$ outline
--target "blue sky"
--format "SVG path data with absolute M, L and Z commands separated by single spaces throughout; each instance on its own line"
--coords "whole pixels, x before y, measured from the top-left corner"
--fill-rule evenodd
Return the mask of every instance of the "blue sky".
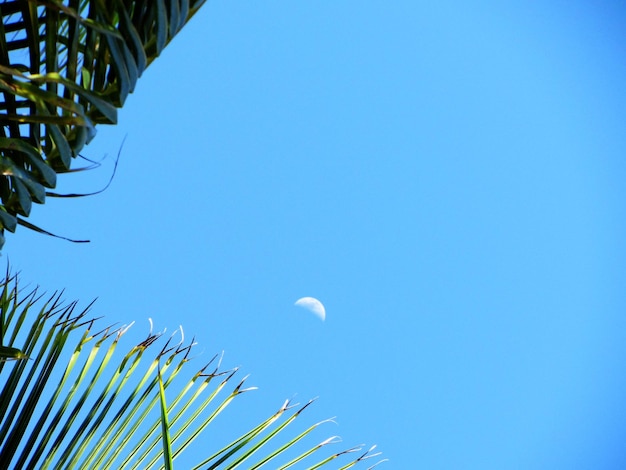
M 112 322 L 137 322 L 135 334 L 142 339 L 151 316 L 157 329 L 183 327 L 207 357 L 225 350 L 224 364 L 239 366 L 259 388 L 242 406 L 243 414 L 267 416 L 286 399 L 320 398 L 306 418 L 310 423 L 336 415 L 324 433 L 341 435 L 346 445 L 376 444 L 390 461 L 386 468 L 471 469 L 617 469 L 626 466 L 625 298 L 625 191 L 626 109 L 623 6 L 616 2 L 428 2 L 286 2 L 209 2 L 142 77 L 113 128 L 102 128 L 83 154 L 95 160 L 108 155 L 99 171 L 61 177 L 59 191 L 92 191 L 106 184 L 116 155 L 125 137 L 117 175 L 105 194 L 76 200 L 53 200 L 33 210 L 32 222 L 56 233 L 93 242 L 76 245 L 20 230 L 7 238 L 3 254 L 26 280 L 50 290 L 66 288 L 67 298 L 98 299 L 94 312 Z M 292 305 L 301 296 L 317 297 L 327 306 L 325 323 Z M 223 425 L 246 430 L 237 420 Z

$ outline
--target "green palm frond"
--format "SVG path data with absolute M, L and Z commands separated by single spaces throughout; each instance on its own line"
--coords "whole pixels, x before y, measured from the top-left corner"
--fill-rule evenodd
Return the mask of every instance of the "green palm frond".
M 60 292 L 47 297 L 34 291 L 24 294 L 19 290 L 17 278 L 8 274 L 0 284 L 1 341 L 7 354 L 0 363 L 0 468 L 41 469 L 117 469 L 172 468 L 183 452 L 193 448 L 193 454 L 198 455 L 197 443 L 206 457 L 197 464 L 196 469 L 259 468 L 264 465 L 284 469 L 305 464 L 338 439 L 333 437 L 311 446 L 305 444 L 320 422 L 295 435 L 290 435 L 291 424 L 311 405 L 295 406 L 287 402 L 276 412 L 233 441 L 208 453 L 203 431 L 238 397 L 254 387 L 244 387 L 247 377 L 235 382 L 236 370 L 221 371 L 215 357 L 198 371 L 189 376 L 190 354 L 193 344 L 173 344 L 173 340 L 151 332 L 143 341 L 126 347 L 128 327 L 94 330 L 97 321 L 89 317 L 89 307 L 79 310 L 76 302 L 63 303 Z M 368 451 L 350 460 L 350 455 L 361 449 L 351 449 L 325 456 L 307 467 L 317 468 L 340 459 L 349 460 L 342 468 L 347 468 L 378 454 Z
M 143 72 L 202 5 L 204 0 L 4 0 L 0 5 L 0 140 L 0 247 L 4 240 L 4 229 L 14 232 L 21 217 L 29 217 L 33 202 L 43 204 L 47 195 L 51 195 L 46 188 L 55 188 L 57 174 L 70 171 L 72 160 L 94 136 L 96 124 L 116 124 L 117 108 L 121 107 Z

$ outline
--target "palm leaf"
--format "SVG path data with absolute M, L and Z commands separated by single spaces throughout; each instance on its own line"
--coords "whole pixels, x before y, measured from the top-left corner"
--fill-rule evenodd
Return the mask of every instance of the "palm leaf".
M 159 367 L 158 374 L 159 392 L 161 417 L 163 450 L 163 455 L 165 470 L 173 470 L 173 463 L 171 443 L 171 439 L 169 430 L 170 428 L 168 415 L 168 411 L 165 394 L 165 390 L 160 369 Z
M 138 79 L 206 0 L 5 0 L 0 5 L 1 24 L 0 29 L 0 249 L 4 241 L 4 229 L 15 232 L 18 216 L 30 217 L 32 203 L 45 204 L 46 188 L 55 188 L 57 174 L 72 171 L 72 161 L 95 135 L 97 124 L 116 124 L 118 110 L 135 87 Z M 39 228 L 29 222 L 23 226 Z M 40 233 L 50 233 L 40 228 Z
M 45 297 L 34 290 L 22 294 L 16 277 L 8 274 L 0 284 L 0 331 L 4 345 L 0 355 L 0 468 L 41 469 L 55 468 L 98 469 L 171 468 L 177 459 L 187 450 L 198 456 L 198 444 L 207 457 L 200 457 L 196 468 L 259 468 L 269 463 L 276 468 L 287 468 L 307 462 L 322 449 L 337 442 L 337 438 L 329 438 L 302 451 L 299 447 L 321 423 L 314 424 L 298 434 L 288 436 L 294 422 L 312 403 L 299 407 L 286 402 L 274 413 L 233 441 L 207 453 L 203 435 L 208 426 L 243 394 L 254 387 L 245 387 L 246 377 L 232 384 L 238 370 L 220 370 L 220 364 L 214 365 L 216 357 L 195 373 L 189 375 L 190 353 L 194 344 L 173 343 L 173 338 L 151 333 L 143 340 L 124 349 L 130 327 L 94 329 L 98 321 L 89 317 L 90 306 L 80 310 L 76 302 L 64 303 L 61 292 Z M 320 462 L 309 464 L 313 469 L 346 458 L 344 468 L 348 468 L 373 454 L 369 451 L 355 459 L 349 457 L 356 449 L 326 455 Z M 276 440 L 285 435 L 282 443 Z

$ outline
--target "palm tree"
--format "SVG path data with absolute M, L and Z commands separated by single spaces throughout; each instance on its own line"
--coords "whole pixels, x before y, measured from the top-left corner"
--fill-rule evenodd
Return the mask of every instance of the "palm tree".
M 46 297 L 35 290 L 24 293 L 18 287 L 18 279 L 8 271 L 0 286 L 0 468 L 172 468 L 174 459 L 202 437 L 203 430 L 239 396 L 249 390 L 233 371 L 221 371 L 215 359 L 186 377 L 192 345 L 152 332 L 121 355 L 117 352 L 129 328 L 96 328 L 97 321 L 88 316 L 90 307 L 79 311 L 77 303 L 64 304 L 59 293 Z M 4 229 L 14 233 L 18 224 L 45 233 L 49 233 L 27 221 L 33 202 L 43 205 L 55 186 L 57 175 L 79 170 L 72 165 L 83 147 L 95 136 L 97 124 L 116 124 L 117 112 L 146 68 L 198 10 L 205 0 L 4 0 L 0 5 L 0 181 L 0 248 L 4 241 Z M 195 468 L 234 468 L 242 464 L 255 469 L 269 462 L 275 469 L 300 466 L 338 439 L 333 437 L 300 450 L 319 422 L 278 444 L 288 426 L 310 405 L 296 406 L 287 402 L 273 414 L 219 450 L 215 449 Z M 378 454 L 354 448 L 327 455 L 309 467 L 314 469 L 340 458 L 348 461 L 340 468 L 348 468 Z

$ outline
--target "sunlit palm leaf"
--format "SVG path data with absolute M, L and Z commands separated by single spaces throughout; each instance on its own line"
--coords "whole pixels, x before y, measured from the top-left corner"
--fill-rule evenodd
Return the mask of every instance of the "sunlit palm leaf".
M 24 295 L 20 292 L 16 278 L 8 275 L 0 284 L 0 332 L 5 345 L 0 356 L 0 468 L 39 469 L 53 468 L 100 469 L 171 468 L 184 451 L 190 449 L 200 462 L 196 468 L 259 468 L 267 464 L 277 468 L 288 468 L 309 460 L 314 453 L 338 441 L 333 437 L 302 451 L 296 447 L 322 423 L 316 424 L 293 436 L 285 435 L 291 425 L 311 403 L 295 408 L 287 402 L 275 413 L 224 447 L 207 452 L 202 432 L 239 396 L 253 388 L 244 388 L 246 377 L 231 387 L 236 370 L 220 371 L 219 365 L 211 366 L 215 359 L 194 374 L 188 376 L 192 344 L 172 344 L 173 339 L 150 333 L 146 339 L 120 353 L 129 328 L 93 330 L 96 322 L 88 317 L 88 309 L 78 310 L 76 303 L 65 304 L 58 293 L 46 299 L 34 290 Z M 350 455 L 355 449 L 326 456 L 311 469 Z M 368 453 L 348 462 L 345 469 L 367 457 Z M 282 435 L 287 436 L 282 443 L 272 444 Z M 198 456 L 198 448 L 209 457 Z
M 165 470 L 173 470 L 173 462 L 171 445 L 170 428 L 167 404 L 165 394 L 165 389 L 164 387 L 160 369 L 158 369 L 159 396 L 160 400 L 161 422 L 162 433 L 163 451 L 163 457 Z

